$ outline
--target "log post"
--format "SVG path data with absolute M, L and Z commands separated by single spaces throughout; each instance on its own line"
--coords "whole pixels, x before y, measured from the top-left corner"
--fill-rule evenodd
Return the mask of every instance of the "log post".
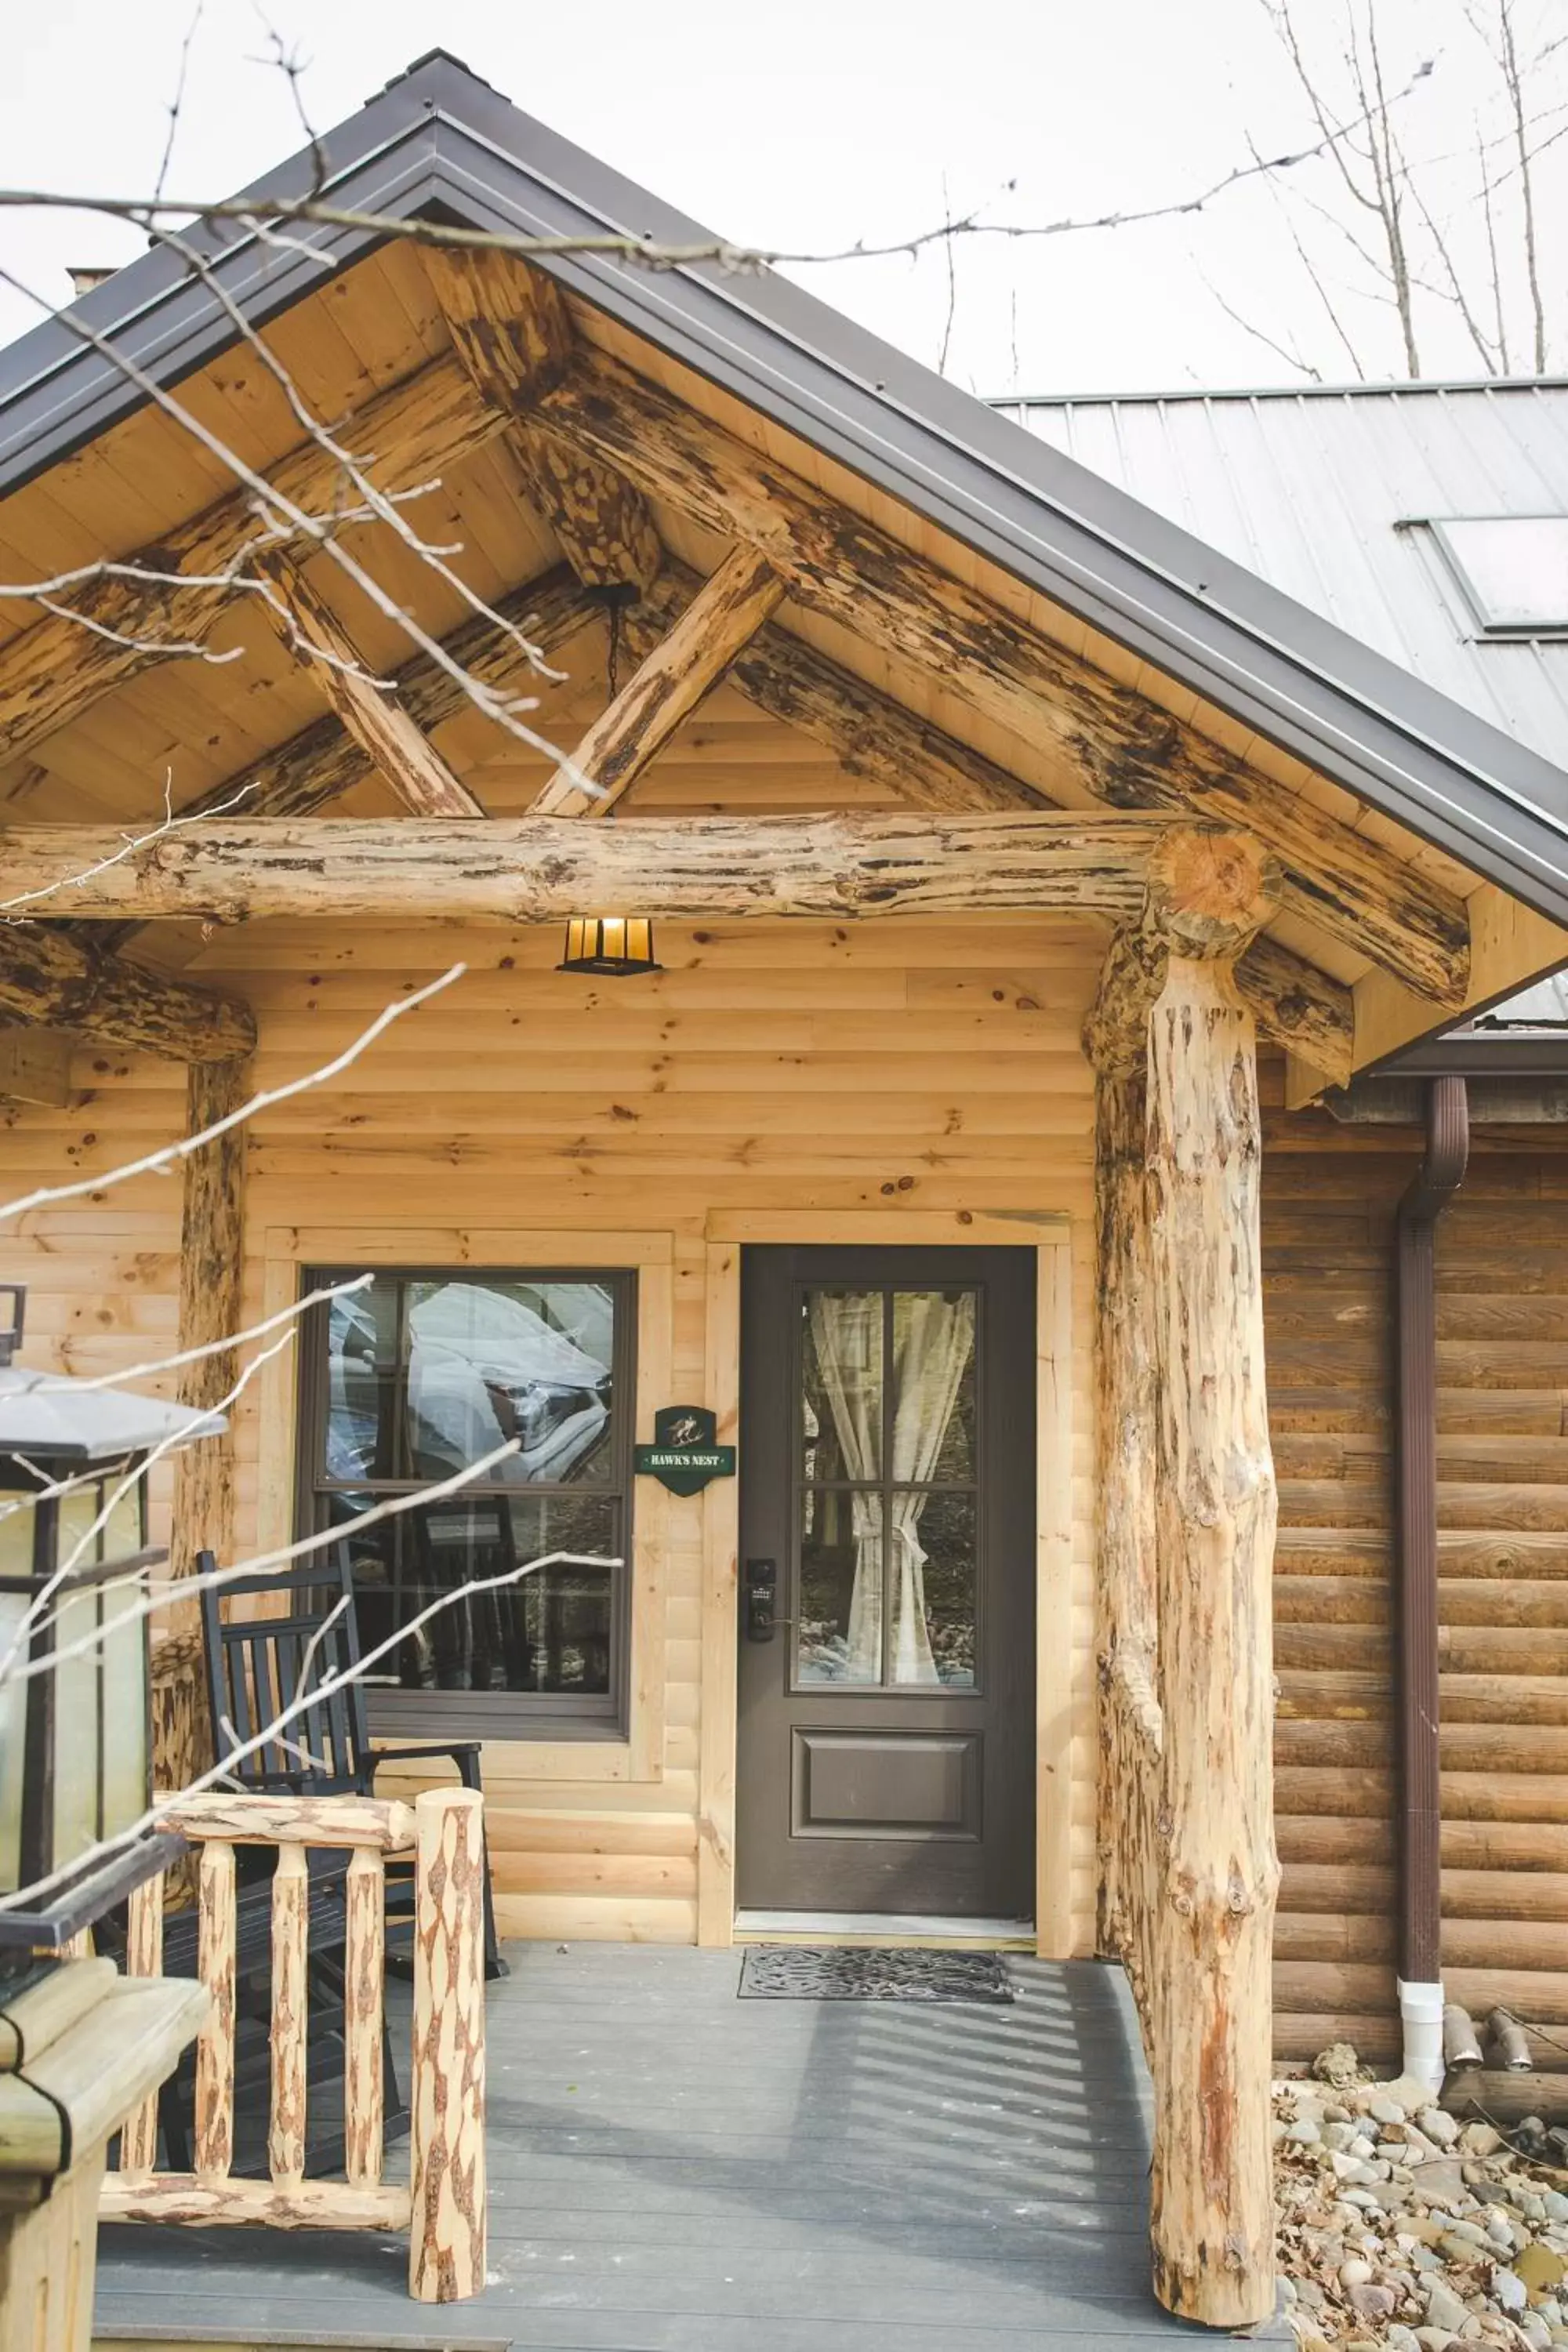
M 415 1973 L 411 2105 L 411 2215 L 409 2290 L 414 2299 L 446 2304 L 479 2294 L 485 2284 L 487 2236 L 485 2123 L 484 1857 L 481 1798 L 478 1792 L 443 1788 L 426 1791 L 416 1801 Z
M 227 1339 L 241 1327 L 245 1129 L 237 1128 L 187 1157 L 184 1168 L 178 1339 L 181 1351 Z M 163 1639 L 154 1643 L 153 1783 L 162 1792 L 182 1791 L 210 1761 L 196 1603 L 174 1598 Z M 175 1455 L 169 1573 L 176 1581 L 194 1574 L 197 1552 L 210 1547 L 221 1563 L 232 1559 L 235 1530 L 235 1454 L 233 1431 L 187 1445 Z M 187 1075 L 186 1132 L 197 1134 L 244 1104 L 250 1092 L 250 1061 L 243 1058 L 192 1065 Z M 204 1410 L 217 1406 L 235 1383 L 237 1350 L 227 1346 L 181 1368 L 179 1401 Z
M 1272 1831 L 1270 1592 L 1276 1498 L 1266 1413 L 1259 1235 L 1260 1137 L 1253 1019 L 1235 987 L 1234 964 L 1275 903 L 1277 875 L 1248 843 L 1175 835 L 1153 861 L 1144 920 L 1115 944 L 1085 1039 L 1100 1074 L 1102 1672 L 1106 1689 L 1107 1833 L 1114 1856 L 1104 1912 L 1137 1991 L 1156 2100 L 1151 2220 L 1155 2294 L 1178 2316 L 1235 2328 L 1271 2315 L 1275 2291 L 1270 2125 L 1272 1922 L 1279 1874 Z

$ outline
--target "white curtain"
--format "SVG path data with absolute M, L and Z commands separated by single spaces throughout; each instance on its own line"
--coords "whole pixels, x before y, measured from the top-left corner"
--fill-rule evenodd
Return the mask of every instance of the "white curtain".
M 974 1345 L 974 1302 L 973 1293 L 898 1293 L 893 1299 L 893 1364 L 882 1372 L 894 1381 L 891 1478 L 896 1486 L 931 1478 Z M 874 1480 L 881 1475 L 881 1381 L 867 1375 L 880 1363 L 881 1297 L 875 1294 L 815 1293 L 810 1297 L 809 1321 L 820 1376 L 831 1412 L 847 1477 Z M 895 1567 L 890 1674 L 896 1685 L 931 1685 L 939 1680 L 927 1627 L 923 1572 L 926 1555 L 917 1534 L 926 1498 L 921 1493 L 897 1495 L 890 1513 Z M 851 1500 L 856 1558 L 847 1635 L 847 1678 L 859 1683 L 880 1680 L 884 1590 L 881 1496 L 857 1494 Z

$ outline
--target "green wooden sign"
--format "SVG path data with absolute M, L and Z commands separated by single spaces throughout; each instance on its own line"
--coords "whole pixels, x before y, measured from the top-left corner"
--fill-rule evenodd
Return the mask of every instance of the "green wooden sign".
M 636 1475 L 653 1476 L 670 1492 L 682 1496 L 696 1495 L 714 1478 L 736 1475 L 736 1448 L 716 1444 L 716 1415 L 707 1408 L 673 1406 L 656 1412 L 654 1443 L 637 1446 L 635 1454 Z

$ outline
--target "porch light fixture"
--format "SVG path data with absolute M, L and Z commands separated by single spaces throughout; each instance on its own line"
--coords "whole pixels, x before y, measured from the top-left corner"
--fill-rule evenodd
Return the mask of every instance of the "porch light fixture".
M 647 917 L 575 917 L 569 919 L 563 957 L 557 969 L 563 971 L 624 977 L 662 970 L 655 956 L 652 923 Z
M 149 1622 L 143 1608 L 150 1570 L 168 1555 L 147 1545 L 145 1462 L 153 1448 L 221 1432 L 224 1416 L 13 1364 L 24 1326 L 26 1286 L 0 1283 L 0 1660 L 9 1664 L 0 1685 L 0 1895 L 14 1895 L 94 1848 L 102 1849 L 34 1908 L 0 1908 L 0 1957 L 58 1948 L 184 1850 L 179 1837 L 131 1834 L 152 1801 Z
M 651 919 L 642 917 L 596 916 L 569 919 L 563 958 L 557 968 L 560 971 L 626 978 L 661 970 L 655 956 Z M 639 592 L 636 583 L 613 581 L 592 584 L 583 593 L 605 611 L 608 635 L 606 678 L 609 703 L 613 705 L 616 693 L 622 613 L 637 602 Z

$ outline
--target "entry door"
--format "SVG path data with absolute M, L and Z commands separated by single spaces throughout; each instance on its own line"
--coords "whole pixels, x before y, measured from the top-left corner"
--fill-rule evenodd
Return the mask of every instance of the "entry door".
M 777 1248 L 749 1248 L 743 1256 L 737 1892 L 741 1908 L 1026 1918 L 1033 1912 L 1034 1397 L 1034 1254 L 1028 1250 Z

